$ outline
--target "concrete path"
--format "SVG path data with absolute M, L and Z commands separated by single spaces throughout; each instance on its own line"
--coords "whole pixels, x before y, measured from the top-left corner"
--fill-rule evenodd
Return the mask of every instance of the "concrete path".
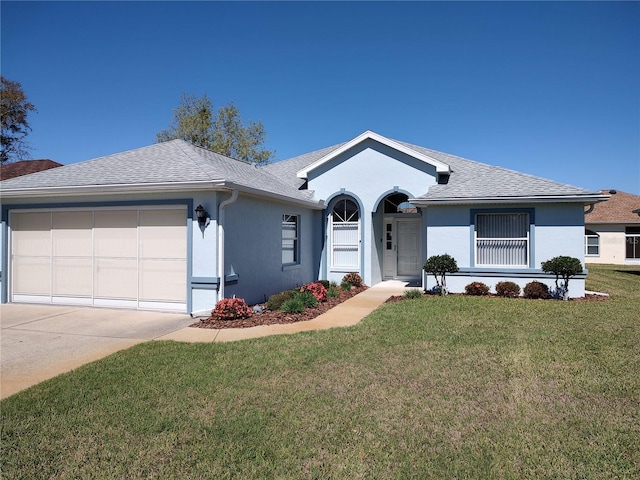
M 139 343 L 147 341 L 185 327 L 194 322 L 189 315 L 171 313 L 44 305 L 2 304 L 0 308 L 1 335 L 0 340 L 0 398 L 4 398 L 28 387 L 50 378 Z
M 390 297 L 394 295 L 402 295 L 408 287 L 408 283 L 394 280 L 380 283 L 370 288 L 311 320 L 289 324 L 261 326 L 237 329 L 217 329 L 185 328 L 154 339 L 157 340 L 170 340 L 186 342 L 227 342 L 262 337 L 271 335 L 290 334 L 306 331 L 327 329 L 335 327 L 342 327 L 355 325 L 381 305 Z

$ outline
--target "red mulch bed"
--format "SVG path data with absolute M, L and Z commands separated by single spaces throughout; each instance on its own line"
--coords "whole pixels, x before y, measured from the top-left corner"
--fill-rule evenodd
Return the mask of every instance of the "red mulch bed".
M 287 324 L 310 320 L 314 318 L 363 291 L 368 288 L 364 286 L 362 287 L 354 287 L 349 291 L 339 290 L 339 296 L 332 298 L 328 297 L 326 301 L 321 303 L 315 308 L 308 308 L 304 312 L 297 314 L 287 314 L 280 311 L 273 311 L 267 310 L 267 303 L 261 304 L 265 310 L 261 313 L 254 313 L 250 318 L 235 320 L 221 320 L 211 317 L 202 320 L 191 325 L 191 327 L 200 328 L 218 329 L 237 328 L 246 328 L 264 325 Z

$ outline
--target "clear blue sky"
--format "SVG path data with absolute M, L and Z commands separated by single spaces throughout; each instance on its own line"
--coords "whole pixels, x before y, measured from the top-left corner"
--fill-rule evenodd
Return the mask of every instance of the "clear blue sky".
M 208 95 L 217 107 L 234 101 L 245 120 L 262 120 L 268 134 L 268 147 L 275 150 L 279 160 L 349 140 L 366 130 L 411 143 L 591 189 L 614 188 L 640 195 L 640 2 L 412 2 L 408 3 L 208 2 L 1 2 L 1 67 L 3 76 L 19 82 L 39 111 L 30 118 L 33 130 L 29 137 L 34 158 L 50 158 L 65 164 L 152 144 L 156 133 L 167 126 L 183 92 Z

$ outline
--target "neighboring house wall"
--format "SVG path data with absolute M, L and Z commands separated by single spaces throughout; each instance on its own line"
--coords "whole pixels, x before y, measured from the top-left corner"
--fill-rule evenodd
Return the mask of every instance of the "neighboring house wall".
M 627 250 L 627 241 L 629 241 L 625 231 L 629 224 L 585 224 L 585 228 L 597 234 L 599 238 L 599 246 L 597 255 L 586 255 L 584 260 L 588 263 L 601 264 L 640 264 L 640 258 L 636 259 L 630 259 L 626 258 Z
M 523 287 L 531 281 L 540 281 L 547 284 L 550 288 L 555 288 L 555 278 L 541 271 L 541 262 L 562 255 L 578 258 L 584 266 L 584 254 L 580 246 L 584 227 L 582 223 L 583 209 L 582 204 L 541 204 L 535 205 L 521 204 L 517 205 L 491 206 L 480 208 L 473 206 L 442 206 L 426 208 L 427 258 L 434 255 L 448 254 L 455 258 L 460 270 L 457 274 L 450 275 L 447 284 L 450 291 L 463 292 L 466 285 L 474 281 L 480 281 L 493 288 L 499 281 L 512 281 Z M 524 213 L 529 215 L 529 233 L 528 266 L 487 266 L 479 264 L 476 258 L 476 243 L 474 227 L 474 216 L 479 213 Z M 570 280 L 570 296 L 584 296 L 584 273 Z M 425 273 L 422 278 L 426 288 L 431 290 L 435 285 L 434 277 Z

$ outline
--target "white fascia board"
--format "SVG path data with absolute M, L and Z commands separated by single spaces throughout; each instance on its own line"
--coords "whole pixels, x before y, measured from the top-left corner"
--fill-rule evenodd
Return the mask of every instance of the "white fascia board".
M 198 190 L 210 190 L 219 188 L 225 183 L 221 180 L 217 181 L 187 182 L 155 183 L 127 184 L 97 185 L 69 186 L 57 187 L 43 187 L 8 189 L 2 189 L 0 192 L 0 198 L 7 198 L 58 196 L 83 195 L 110 194 L 144 193 L 157 192 L 189 191 Z
M 393 140 L 387 138 L 371 131 L 367 131 L 333 151 L 317 160 L 317 161 L 297 172 L 297 177 L 303 179 L 307 179 L 308 173 L 365 140 L 370 139 L 422 161 L 435 167 L 437 173 L 442 173 L 449 174 L 451 170 L 449 166 L 433 158 L 418 152 L 403 145 Z
M 226 182 L 224 185 L 225 189 L 230 190 L 236 190 L 257 197 L 267 198 L 286 203 L 299 205 L 318 210 L 323 210 L 325 207 L 324 201 L 317 201 L 301 199 L 262 190 L 237 184 L 230 182 Z
M 607 200 L 610 197 L 603 195 L 574 195 L 570 196 L 534 196 L 512 197 L 487 197 L 465 198 L 424 199 L 418 198 L 409 199 L 408 201 L 417 206 L 454 205 L 498 204 L 531 203 L 583 203 L 586 205 Z

